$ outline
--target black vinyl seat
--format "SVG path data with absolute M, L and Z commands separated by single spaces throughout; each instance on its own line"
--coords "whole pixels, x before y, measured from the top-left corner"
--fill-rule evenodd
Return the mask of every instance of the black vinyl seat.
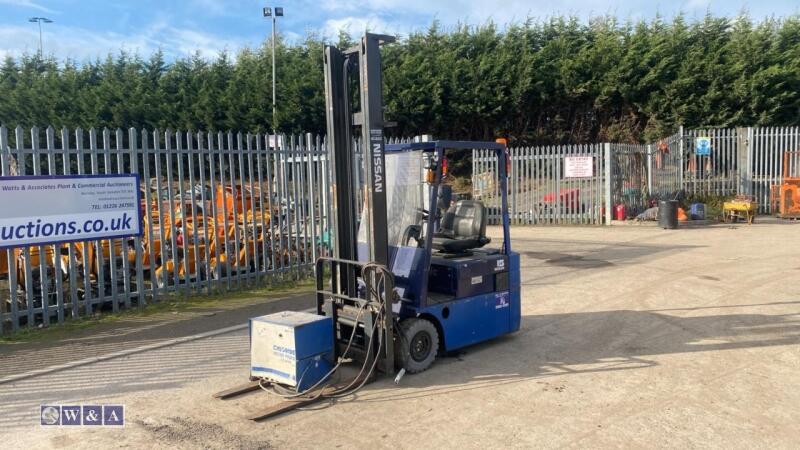
M 460 253 L 468 250 L 482 247 L 490 242 L 490 238 L 486 237 L 487 214 L 485 206 L 481 202 L 472 200 L 461 200 L 448 209 L 443 218 L 440 230 L 433 236 L 432 247 L 446 253 Z

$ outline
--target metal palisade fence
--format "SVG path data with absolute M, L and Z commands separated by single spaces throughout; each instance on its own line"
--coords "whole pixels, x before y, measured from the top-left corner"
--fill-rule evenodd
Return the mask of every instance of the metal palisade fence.
M 570 146 L 519 147 L 509 149 L 511 164 L 508 199 L 511 222 L 515 224 L 599 224 L 602 219 L 604 192 L 604 175 L 607 168 L 605 157 L 606 146 L 601 144 Z M 500 195 L 497 180 L 497 157 L 493 151 L 473 150 L 473 171 L 472 176 L 473 196 L 483 201 L 489 210 L 488 219 L 490 223 L 500 223 Z M 564 167 L 566 158 L 591 158 L 591 175 L 584 177 L 570 177 Z
M 784 163 L 790 164 L 790 176 L 800 176 L 798 169 L 797 153 L 787 162 L 784 157 L 786 151 L 800 151 L 800 127 L 769 128 L 753 128 L 747 129 L 747 138 L 750 143 L 750 149 L 745 158 L 747 170 L 742 176 L 744 186 L 747 194 L 754 196 L 759 203 L 759 211 L 763 213 L 772 213 L 771 188 L 783 181 Z
M 739 194 L 752 195 L 758 203 L 760 214 L 772 214 L 771 194 L 774 187 L 782 182 L 784 154 L 800 150 L 800 127 L 762 127 L 684 130 L 682 126 L 676 134 L 649 144 L 603 144 L 548 146 L 510 148 L 511 164 L 509 194 L 512 222 L 519 224 L 609 224 L 618 205 L 623 205 L 628 217 L 639 213 L 659 199 L 673 198 L 683 195 L 690 198 L 724 197 Z M 490 206 L 489 223 L 500 223 L 498 210 L 499 194 L 495 181 L 496 163 L 488 152 L 477 150 L 473 153 L 473 195 Z M 590 157 L 595 171 L 576 176 L 567 172 L 567 166 L 577 155 Z M 698 139 L 710 142 L 710 155 L 697 150 Z
M 310 275 L 317 257 L 331 253 L 331 186 L 325 141 L 320 136 L 127 130 L 9 129 L 0 126 L 0 176 L 139 173 L 141 180 L 142 237 L 0 249 L 0 329 L 15 330 L 22 326 L 63 322 L 66 318 L 91 315 L 100 309 L 113 311 L 145 305 L 167 297 L 242 289 Z M 623 204 L 629 216 L 646 208 L 655 198 L 671 198 L 681 191 L 690 196 L 724 196 L 742 193 L 755 196 L 761 213 L 771 213 L 770 195 L 773 186 L 781 182 L 785 152 L 800 150 L 799 127 L 687 130 L 650 144 L 596 144 L 510 148 L 509 204 L 513 224 L 609 224 L 615 207 Z M 498 162 L 493 153 L 473 151 L 472 195 L 488 205 L 490 224 L 499 222 Z M 363 170 L 358 142 L 354 142 L 354 172 L 358 183 L 363 184 Z M 698 138 L 709 138 L 711 155 L 698 154 L 694 146 Z
M 259 134 L 118 130 L 24 130 L 18 127 L 14 130 L 0 129 L 0 166 L 3 176 L 138 173 L 141 177 L 142 237 L 137 237 L 0 250 L 0 283 L 6 283 L 0 293 L 0 316 L 4 329 L 14 330 L 24 325 L 62 322 L 65 318 L 89 315 L 101 308 L 115 311 L 159 300 L 163 296 L 244 288 L 301 276 L 311 272 L 316 257 L 330 252 L 330 240 L 327 232 L 330 213 L 327 155 L 323 138 L 309 134 L 277 137 Z

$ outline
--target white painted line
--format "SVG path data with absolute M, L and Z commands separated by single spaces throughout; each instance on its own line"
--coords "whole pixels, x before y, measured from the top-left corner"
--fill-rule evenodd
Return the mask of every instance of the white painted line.
M 225 328 L 159 342 L 130 349 L 126 349 L 95 357 L 91 357 L 63 364 L 51 366 L 5 377 L 0 380 L 0 384 L 5 384 L 47 374 L 122 357 L 131 355 L 151 350 L 158 349 L 205 338 L 221 335 L 248 328 L 248 323 Z

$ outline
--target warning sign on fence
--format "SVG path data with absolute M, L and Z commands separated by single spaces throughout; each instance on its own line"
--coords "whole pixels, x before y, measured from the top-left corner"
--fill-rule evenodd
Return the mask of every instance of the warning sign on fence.
M 695 151 L 698 156 L 709 156 L 711 153 L 711 137 L 697 137 L 695 141 Z
M 59 243 L 141 235 L 139 176 L 134 174 L 115 175 L 34 176 L 0 177 L 0 248 Z
M 568 156 L 564 158 L 564 177 L 569 178 L 590 177 L 594 176 L 594 162 L 592 156 Z

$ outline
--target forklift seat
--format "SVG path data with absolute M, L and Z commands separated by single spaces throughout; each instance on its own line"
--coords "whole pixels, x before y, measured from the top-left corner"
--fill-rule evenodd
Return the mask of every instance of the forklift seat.
M 487 221 L 486 207 L 480 202 L 472 200 L 461 200 L 448 209 L 443 218 L 440 230 L 433 236 L 432 247 L 446 253 L 460 253 L 468 250 L 482 247 L 491 241 L 485 234 Z

